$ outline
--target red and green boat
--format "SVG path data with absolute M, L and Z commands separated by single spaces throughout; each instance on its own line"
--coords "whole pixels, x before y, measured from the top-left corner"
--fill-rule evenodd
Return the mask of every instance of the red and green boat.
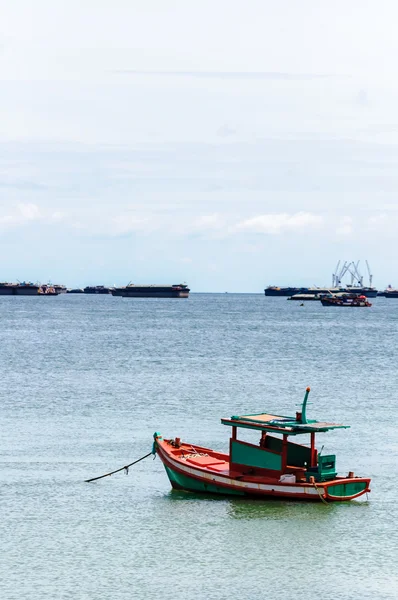
M 357 498 L 370 491 L 370 478 L 356 476 L 350 471 L 347 476 L 336 475 L 336 455 L 322 455 L 316 448 L 316 434 L 349 427 L 344 425 L 307 419 L 306 410 L 310 388 L 307 388 L 301 409 L 294 417 L 265 413 L 235 416 L 221 419 L 221 423 L 232 428 L 229 454 L 219 452 L 194 444 L 183 442 L 179 438 L 165 439 L 158 433 L 154 433 L 154 451 L 158 454 L 164 465 L 171 484 L 174 489 L 187 491 L 262 498 L 276 498 L 318 501 L 347 501 Z M 255 430 L 261 435 L 258 445 L 238 439 L 238 433 L 244 430 Z M 309 445 L 290 440 L 303 435 L 309 436 Z

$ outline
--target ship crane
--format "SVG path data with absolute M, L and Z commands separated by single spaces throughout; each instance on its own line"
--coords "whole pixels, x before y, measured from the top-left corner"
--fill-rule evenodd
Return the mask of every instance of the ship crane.
M 338 287 L 338 271 L 340 264 L 341 261 L 339 260 L 336 267 L 335 271 L 332 275 L 332 288 L 337 287 Z
M 354 272 L 351 268 L 351 265 L 354 263 L 349 263 L 347 270 L 350 275 L 351 275 L 351 280 L 350 285 L 351 287 L 354 285 L 354 281 L 356 277 L 356 276 Z
M 337 287 L 340 287 L 341 285 L 342 279 L 346 273 L 350 265 L 350 263 L 347 264 L 347 261 L 345 261 L 339 273 L 338 274 L 336 282 L 337 283 Z
M 360 261 L 358 260 L 356 264 L 355 266 L 354 264 L 354 268 L 357 278 L 358 283 L 362 288 L 363 286 L 363 277 L 360 272 L 359 269 L 359 265 Z
M 368 261 L 366 259 L 366 264 L 368 272 L 369 278 L 369 285 L 370 289 L 372 287 L 373 277 L 372 273 L 371 273 Z
M 355 279 L 357 283 L 357 284 L 362 287 L 363 285 L 363 276 L 360 274 L 359 269 L 359 261 L 360 263 L 359 259 L 356 264 L 352 261 L 348 266 L 348 271 L 351 275 L 351 285 L 352 287 Z

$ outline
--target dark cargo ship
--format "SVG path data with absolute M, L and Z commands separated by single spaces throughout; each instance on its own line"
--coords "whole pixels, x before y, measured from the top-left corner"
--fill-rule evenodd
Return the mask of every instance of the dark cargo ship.
M 130 284 L 126 286 L 112 289 L 111 291 L 113 296 L 129 297 L 133 297 L 137 298 L 142 297 L 171 298 L 188 298 L 190 290 L 186 284 L 162 285 L 142 285 Z
M 37 296 L 39 291 L 40 287 L 39 285 L 28 282 L 16 283 L 10 283 L 4 282 L 6 283 L 0 283 L 0 295 L 33 295 Z
M 83 291 L 86 294 L 109 294 L 111 290 L 109 288 L 102 285 L 97 285 L 99 286 L 86 286 Z
M 308 288 L 287 287 L 269 286 L 264 290 L 266 296 L 292 296 L 297 294 L 302 293 L 308 294 Z
M 0 295 L 14 295 L 14 291 L 17 284 L 13 284 L 5 282 L 0 282 Z
M 34 284 L 29 282 L 15 283 L 0 283 L 0 295 L 27 296 L 55 296 L 59 294 L 59 293 L 53 286 L 49 285 L 44 285 Z
M 38 295 L 40 287 L 40 285 L 31 283 L 32 282 L 21 282 L 23 283 L 18 283 L 15 287 L 14 295 Z

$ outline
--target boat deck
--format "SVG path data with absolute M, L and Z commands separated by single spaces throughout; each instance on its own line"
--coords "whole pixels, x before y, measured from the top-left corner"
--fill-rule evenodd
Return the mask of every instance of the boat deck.
M 228 455 L 216 452 L 210 449 L 196 446 L 195 447 L 184 444 L 179 447 L 167 452 L 174 458 L 183 462 L 188 466 L 197 467 L 233 479 L 255 483 L 274 483 L 280 478 L 268 477 L 254 468 L 249 467 L 242 470 L 231 469 Z M 286 465 L 286 472 L 296 475 L 296 481 L 298 485 L 300 482 L 305 483 L 305 469 L 290 465 Z M 165 440 L 168 445 L 174 440 Z

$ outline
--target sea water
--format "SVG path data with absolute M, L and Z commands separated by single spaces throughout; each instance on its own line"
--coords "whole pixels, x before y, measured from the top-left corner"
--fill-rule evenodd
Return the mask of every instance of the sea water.
M 0 596 L 2 600 L 203 599 L 390 599 L 398 597 L 397 542 L 398 377 L 398 300 L 374 299 L 372 308 L 354 310 L 322 307 L 317 301 L 301 306 L 284 298 L 267 298 L 262 295 L 192 294 L 188 300 L 162 299 L 125 299 L 108 296 L 61 296 L 52 298 L 0 297 L 0 371 L 1 375 L 0 452 Z M 330 505 L 288 501 L 229 499 L 172 491 L 161 462 L 150 457 L 131 468 L 128 477 L 122 472 L 89 485 L 84 480 L 118 468 L 151 451 L 153 431 L 227 452 L 230 430 L 220 424 L 220 417 L 265 411 L 294 415 L 308 385 L 312 386 L 308 417 L 350 424 L 352 428 L 318 435 L 318 448 L 337 455 L 337 469 L 342 475 L 350 471 L 372 477 L 372 492 L 360 501 Z

